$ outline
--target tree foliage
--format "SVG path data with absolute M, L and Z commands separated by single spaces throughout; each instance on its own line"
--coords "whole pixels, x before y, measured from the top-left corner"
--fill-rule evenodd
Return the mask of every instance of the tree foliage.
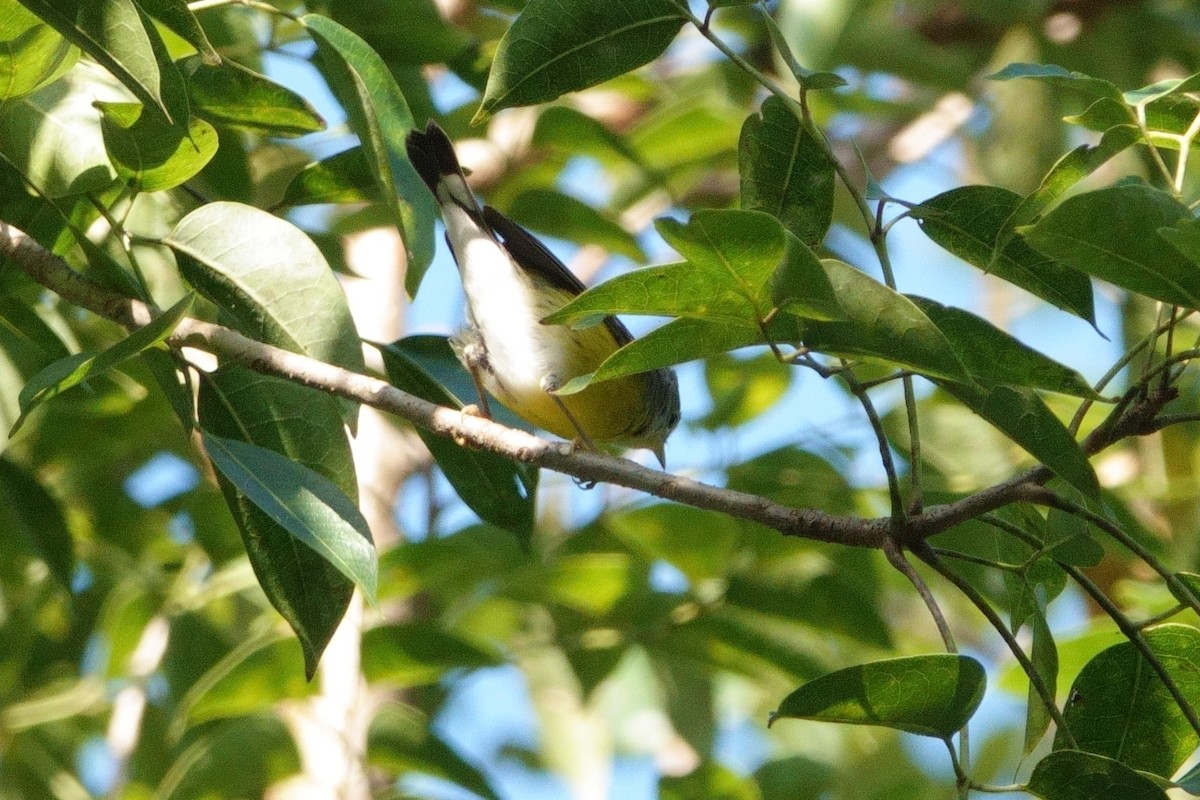
M 635 757 L 651 755 L 660 798 L 965 797 L 1001 790 L 1047 798 L 1152 798 L 1200 790 L 1200 599 L 1195 348 L 1200 297 L 1200 182 L 1189 155 L 1200 133 L 1200 11 L 1172 2 L 723 2 L 554 0 L 436 5 L 428 0 L 0 0 L 0 545 L 0 797 L 262 797 L 311 767 L 303 704 L 337 693 L 331 659 L 361 688 L 336 734 L 369 778 L 340 796 L 441 796 L 436 781 L 486 799 L 518 795 L 505 770 L 559 775 L 573 798 L 601 797 Z M 434 116 L 457 141 L 487 202 L 547 238 L 616 256 L 619 268 L 545 321 L 583 327 L 613 313 L 666 320 L 563 390 L 669 365 L 683 370 L 690 479 L 532 439 L 510 415 L 492 423 L 461 412 L 475 391 L 443 335 L 415 332 L 390 343 L 360 339 L 345 288 L 360 279 L 346 242 L 371 229 L 392 232 L 410 299 L 436 292 L 434 203 L 405 155 L 405 134 Z M 365 403 L 418 432 L 397 541 L 359 511 L 374 500 L 353 449 Z M 538 744 L 498 736 L 487 764 L 463 752 L 492 701 L 462 712 L 463 687 L 486 675 L 518 677 L 536 716 Z M 539 499 L 582 496 L 548 472 L 648 493 L 606 492 L 602 511 L 585 515 Z M 930 760 L 897 730 L 947 745 Z M 725 452 L 738 438 L 771 444 Z

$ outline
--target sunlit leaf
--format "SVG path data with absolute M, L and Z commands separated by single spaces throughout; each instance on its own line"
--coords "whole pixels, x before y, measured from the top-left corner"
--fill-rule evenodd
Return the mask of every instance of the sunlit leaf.
M 378 196 L 378 187 L 360 147 L 354 147 L 308 165 L 289 182 L 281 203 L 284 207 L 323 203 L 364 203 L 374 201 Z
M 434 200 L 406 156 L 405 137 L 414 124 L 408 103 L 384 61 L 361 37 L 330 19 L 317 14 L 308 14 L 300 19 L 317 44 L 316 62 L 336 96 L 346 110 L 350 127 L 358 137 L 370 164 L 381 196 L 392 212 L 407 249 L 406 287 L 410 295 L 414 295 L 433 256 Z
M 103 115 L 101 126 L 107 152 L 120 177 L 133 189 L 150 192 L 174 188 L 196 175 L 214 155 L 218 145 L 216 131 L 206 122 L 197 118 L 190 120 L 186 128 L 169 123 L 155 115 L 143 111 L 144 107 L 138 104 L 97 103 Z
M 1051 64 L 1014 63 L 987 77 L 993 80 L 1008 80 L 1027 78 L 1041 81 L 1065 88 L 1077 90 L 1092 96 L 1122 101 L 1123 97 L 1119 89 L 1109 81 L 1092 77 L 1082 73 L 1068 70 L 1060 66 Z
M 298 136 L 325 129 L 325 122 L 305 98 L 265 77 L 231 60 L 226 60 L 216 65 L 207 64 L 198 57 L 192 57 L 179 63 L 186 79 L 195 114 L 215 124 L 227 125 L 275 136 Z
M 982 699 L 985 686 L 985 675 L 982 665 L 972 658 L 951 654 L 908 657 L 869 663 L 837 671 L 808 682 L 784 699 L 772 717 L 773 722 L 786 718 L 807 719 L 888 727 L 922 735 L 946 739 L 962 728 L 974 713 Z
M 4 15 L 0 15 L 0 102 L 5 102 L 30 93 L 62 76 L 77 60 L 80 52 L 53 28 L 16 3 L 10 2 L 6 6 Z
M 530 0 L 500 40 L 477 117 L 484 118 L 502 109 L 550 101 L 565 93 L 589 87 L 632 70 L 658 57 L 674 39 L 685 18 L 671 0 L 637 0 L 617 5 L 601 6 L 587 0 Z
M 362 652 L 362 668 L 365 679 L 372 682 L 382 681 L 400 688 L 427 684 L 436 681 L 451 670 L 495 666 L 502 662 L 496 654 L 485 651 L 476 645 L 430 622 L 408 622 L 373 627 L 363 635 Z

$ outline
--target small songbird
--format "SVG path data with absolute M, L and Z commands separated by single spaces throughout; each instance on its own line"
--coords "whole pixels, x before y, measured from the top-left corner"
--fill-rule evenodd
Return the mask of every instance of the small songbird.
M 484 390 L 522 418 L 547 431 L 593 448 L 596 442 L 651 449 L 663 464 L 665 440 L 681 418 L 677 379 L 672 370 L 665 368 L 596 383 L 575 394 L 559 395 L 555 391 L 575 377 L 591 373 L 611 354 L 634 338 L 615 316 L 582 330 L 540 322 L 586 288 L 535 236 L 488 205 L 481 207 L 468 186 L 448 136 L 432 119 L 423 132 L 413 129 L 406 138 L 408 157 L 440 205 L 448 245 L 457 263 L 466 296 L 468 327 L 451 340 L 457 354 L 475 381 L 484 415 L 488 415 Z

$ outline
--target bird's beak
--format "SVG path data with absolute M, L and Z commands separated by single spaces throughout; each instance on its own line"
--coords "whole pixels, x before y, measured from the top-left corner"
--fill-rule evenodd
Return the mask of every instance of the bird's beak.
M 665 443 L 660 443 L 655 447 L 651 449 L 664 471 L 666 467 L 665 462 Z

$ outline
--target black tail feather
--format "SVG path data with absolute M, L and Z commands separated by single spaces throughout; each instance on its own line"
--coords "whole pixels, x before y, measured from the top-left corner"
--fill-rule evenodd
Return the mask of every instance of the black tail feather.
M 436 197 L 438 183 L 443 175 L 462 174 L 451 140 L 436 122 L 429 120 L 424 131 L 414 129 L 406 136 L 406 148 L 410 162 L 431 191 Z

